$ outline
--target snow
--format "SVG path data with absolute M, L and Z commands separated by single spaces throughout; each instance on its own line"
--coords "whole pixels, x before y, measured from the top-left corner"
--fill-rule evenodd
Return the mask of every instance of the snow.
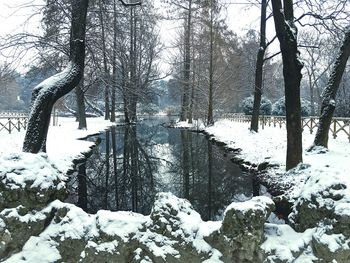
M 37 155 L 26 153 L 12 153 L 8 154 L 0 154 L 0 180 L 9 187 L 13 189 L 24 188 L 28 182 L 31 186 L 31 188 L 35 188 L 43 190 L 53 187 L 55 181 L 58 181 L 57 189 L 61 189 L 64 185 L 63 181 L 66 179 L 56 168 L 49 163 L 46 154 L 37 154 Z
M 286 186 L 287 191 L 284 196 L 295 202 L 294 207 L 305 200 L 312 200 L 317 203 L 319 207 L 323 207 L 333 210 L 338 217 L 350 217 L 350 179 L 349 175 L 350 167 L 350 145 L 348 136 L 344 133 L 339 133 L 335 140 L 330 133 L 329 140 L 329 149 L 320 148 L 311 152 L 306 151 L 313 143 L 314 135 L 309 133 L 308 128 L 303 131 L 303 163 L 288 172 L 285 172 L 286 144 L 286 134 L 285 125 L 280 128 L 267 125 L 257 133 L 249 131 L 249 123 L 236 122 L 229 119 L 220 119 L 212 126 L 202 129 L 218 141 L 226 143 L 228 148 L 236 149 L 238 158 L 243 159 L 247 166 L 256 165 L 267 162 L 273 165 L 268 171 L 269 180 L 276 182 L 281 186 Z M 317 238 L 324 243 L 333 251 L 341 248 L 346 249 L 348 240 L 341 234 L 328 235 L 320 232 L 324 231 L 325 227 L 320 225 L 317 229 L 308 229 L 303 233 L 297 233 L 289 226 L 280 222 L 267 223 L 265 228 L 266 240 L 262 247 L 265 252 L 274 254 L 268 257 L 272 262 L 282 260 L 286 262 L 312 262 L 315 258 L 310 245 L 312 237 Z M 237 209 L 241 204 L 230 204 Z M 296 251 L 301 251 L 301 255 L 296 255 Z M 333 197 L 339 195 L 339 200 Z
M 226 143 L 229 148 L 240 149 L 238 157 L 252 164 L 257 165 L 266 161 L 277 166 L 269 169 L 270 180 L 289 186 L 286 195 L 297 204 L 303 199 L 315 199 L 320 206 L 334 207 L 334 213 L 340 216 L 350 216 L 350 183 L 349 170 L 350 145 L 346 134 L 340 135 L 335 139 L 330 138 L 328 150 L 320 149 L 310 152 L 304 151 L 303 158 L 305 162 L 289 172 L 285 173 L 286 132 L 284 127 L 266 127 L 255 133 L 249 131 L 249 123 L 235 122 L 228 119 L 218 120 L 213 126 L 205 128 L 202 122 L 196 122 L 190 126 L 187 122 L 176 123 L 175 127 L 203 129 L 217 140 Z M 52 222 L 40 236 L 30 238 L 21 252 L 11 257 L 5 262 L 52 262 L 60 259 L 54 238 L 59 236 L 61 240 L 70 239 L 89 239 L 87 246 L 99 251 L 115 252 L 121 242 L 130 240 L 131 236 L 150 249 L 154 255 L 165 259 L 168 254 L 178 257 L 180 253 L 173 247 L 177 241 L 148 229 L 151 223 L 151 217 L 129 212 L 113 212 L 101 210 L 95 215 L 90 215 L 73 205 L 55 201 L 42 211 L 35 214 L 20 215 L 16 209 L 6 209 L 1 212 L 9 217 L 19 218 L 21 222 L 25 222 L 42 220 L 51 209 L 67 209 L 67 213 L 59 223 Z M 50 127 L 47 144 L 48 153 L 35 155 L 21 152 L 24 131 L 10 134 L 2 131 L 0 138 L 0 180 L 14 188 L 24 187 L 29 181 L 33 187 L 46 189 L 53 185 L 54 181 L 65 179 L 63 174 L 71 168 L 73 159 L 81 158 L 95 143 L 79 139 L 98 132 L 113 124 L 100 118 L 88 119 L 88 130 L 77 130 L 77 124 L 73 118 L 59 118 L 59 126 Z M 286 262 L 311 262 L 316 259 L 312 251 L 311 240 L 316 237 L 332 251 L 340 249 L 349 249 L 346 238 L 343 234 L 328 235 L 322 226 L 309 229 L 301 233 L 296 232 L 289 225 L 278 223 L 266 223 L 265 229 L 266 240 L 261 247 L 268 255 L 271 262 L 282 260 Z M 221 253 L 206 242 L 204 238 L 221 228 L 221 221 L 211 222 L 203 222 L 199 214 L 191 209 L 191 205 L 185 200 L 181 201 L 171 194 L 163 193 L 155 204 L 154 209 L 167 205 L 169 211 L 179 211 L 176 215 L 180 227 L 166 230 L 174 237 L 180 237 L 192 245 L 199 252 L 211 253 L 211 259 L 203 262 L 220 262 Z M 248 209 L 265 209 L 264 204 L 268 203 L 267 197 L 257 197 L 258 202 L 233 203 L 227 209 L 233 208 L 244 211 Z M 303 144 L 304 150 L 313 143 L 314 136 L 306 130 L 303 134 Z M 102 233 L 105 237 L 119 237 L 99 244 L 93 240 Z M 134 251 L 134 258 L 143 257 L 143 262 L 151 262 L 140 249 Z M 341 199 L 337 200 L 326 197 L 340 195 Z M 6 227 L 0 219 L 0 228 Z M 166 155 L 167 150 L 161 152 Z M 82 258 L 86 255 L 82 251 Z
M 224 214 L 226 215 L 226 212 L 232 209 L 236 210 L 237 211 L 241 211 L 243 214 L 249 211 L 255 210 L 259 210 L 263 212 L 267 210 L 269 206 L 273 205 L 273 204 L 272 200 L 268 197 L 264 196 L 257 196 L 259 197 L 254 197 L 250 200 L 245 202 L 234 202 L 229 205 L 226 209 Z
M 96 134 L 114 124 L 101 118 L 87 118 L 88 130 L 78 130 L 78 124 L 75 120 L 75 118 L 59 117 L 57 126 L 50 126 L 47 141 L 47 160 L 62 172 L 65 173 L 72 167 L 72 161 L 83 157 L 83 153 L 88 152 L 94 144 L 93 142 L 83 140 L 79 140 L 93 134 Z M 1 156 L 7 156 L 6 158 L 14 154 L 15 155 L 21 152 L 25 133 L 25 131 L 17 132 L 15 131 L 9 134 L 4 130 L 0 132 L 0 163 L 5 158 Z M 26 157 L 30 163 L 33 163 L 33 169 L 39 165 L 35 166 L 35 155 L 32 157 Z M 23 159 L 25 155 L 21 154 Z M 46 156 L 42 154 L 39 156 Z
M 278 260 L 284 260 L 284 262 L 298 262 L 294 260 L 294 254 L 301 250 L 306 250 L 306 248 L 311 241 L 312 240 L 312 236 L 315 231 L 314 229 L 307 230 L 303 233 L 298 233 L 294 231 L 289 225 L 284 225 L 268 224 L 268 222 L 265 226 L 265 235 L 267 238 L 265 242 L 263 243 L 262 248 L 265 252 L 272 255 L 267 258 L 273 262 Z M 308 255 L 304 255 L 305 262 L 311 262 L 315 258 L 312 254 Z M 299 258 L 299 262 L 302 262 Z
M 16 254 L 7 260 L 5 261 L 8 263 L 32 262 L 49 263 L 56 262 L 61 259 L 59 252 L 55 246 L 56 242 L 52 240 L 47 240 L 43 241 L 38 237 L 32 236 L 29 240 L 24 246 L 21 253 Z M 25 257 L 22 256 L 25 255 Z

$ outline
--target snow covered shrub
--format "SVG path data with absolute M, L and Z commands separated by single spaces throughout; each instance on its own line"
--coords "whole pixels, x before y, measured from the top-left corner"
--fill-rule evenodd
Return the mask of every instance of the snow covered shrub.
M 272 109 L 272 115 L 279 116 L 285 116 L 286 112 L 285 107 L 285 99 L 286 98 L 282 97 L 273 104 Z M 304 99 L 301 99 L 301 112 L 302 116 L 309 116 L 310 114 L 310 102 Z
M 246 97 L 241 103 L 241 107 L 246 115 L 252 115 L 253 109 L 254 100 L 254 96 L 249 96 L 251 97 Z M 269 115 L 271 115 L 272 108 L 272 104 L 270 100 L 265 97 L 262 97 L 261 101 L 260 110 L 260 114 Z
M 159 105 L 157 105 L 153 103 L 149 103 L 147 104 L 139 104 L 138 107 L 139 105 L 138 109 L 138 113 L 143 114 L 147 114 L 152 115 L 157 114 L 160 110 L 158 106 Z

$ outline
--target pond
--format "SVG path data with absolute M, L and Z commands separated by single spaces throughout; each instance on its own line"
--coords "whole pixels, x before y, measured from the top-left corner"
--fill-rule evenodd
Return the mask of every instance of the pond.
M 243 171 L 230 160 L 230 155 L 221 147 L 214 144 L 202 134 L 184 130 L 168 128 L 161 124 L 171 121 L 166 117 L 155 117 L 144 120 L 133 126 L 119 126 L 113 127 L 97 136 L 91 136 L 87 140 L 100 141 L 99 145 L 95 147 L 91 156 L 86 162 L 78 165 L 77 172 L 73 174 L 69 184 L 70 195 L 67 201 L 74 203 L 90 213 L 95 213 L 101 209 L 108 209 L 112 211 L 125 210 L 133 211 L 147 215 L 151 212 L 155 196 L 159 192 L 171 192 L 177 196 L 188 199 L 196 210 L 201 214 L 203 220 L 216 220 L 221 219 L 225 208 L 233 201 L 245 201 L 253 196 L 254 181 L 252 175 Z

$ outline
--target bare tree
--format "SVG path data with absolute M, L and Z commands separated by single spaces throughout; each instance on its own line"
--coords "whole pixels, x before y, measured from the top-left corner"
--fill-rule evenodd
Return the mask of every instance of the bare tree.
M 266 16 L 267 4 L 267 0 L 261 0 L 261 7 L 260 30 L 260 44 L 257 56 L 255 71 L 255 77 L 254 96 L 254 100 L 252 116 L 250 130 L 257 132 L 259 126 L 258 121 L 259 123 L 259 115 L 261 100 L 262 93 L 263 75 L 263 68 L 265 52 L 267 47 L 266 40 Z
M 281 0 L 272 0 L 273 13 L 275 24 L 276 33 L 280 43 L 283 63 L 283 72 L 285 88 L 286 119 L 287 133 L 287 146 L 286 169 L 288 170 L 295 167 L 302 162 L 302 138 L 301 115 L 300 90 L 300 84 L 302 76 L 301 72 L 303 65 L 298 57 L 299 53 L 297 45 L 297 29 L 294 23 L 294 17 L 293 0 L 284 0 L 282 5 Z

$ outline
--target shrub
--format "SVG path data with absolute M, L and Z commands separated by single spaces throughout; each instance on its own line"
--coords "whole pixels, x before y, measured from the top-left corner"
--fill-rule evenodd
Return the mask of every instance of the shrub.
M 285 116 L 286 112 L 285 107 L 285 99 L 286 98 L 282 97 L 273 104 L 272 109 L 272 114 L 278 116 Z M 310 103 L 308 100 L 302 99 L 301 100 L 301 112 L 302 116 L 309 116 L 310 114 Z
M 254 96 L 252 96 L 244 98 L 241 104 L 241 107 L 246 115 L 252 115 L 253 110 Z M 271 115 L 272 108 L 272 104 L 270 100 L 265 97 L 262 97 L 261 101 L 260 110 L 260 114 L 269 115 Z

